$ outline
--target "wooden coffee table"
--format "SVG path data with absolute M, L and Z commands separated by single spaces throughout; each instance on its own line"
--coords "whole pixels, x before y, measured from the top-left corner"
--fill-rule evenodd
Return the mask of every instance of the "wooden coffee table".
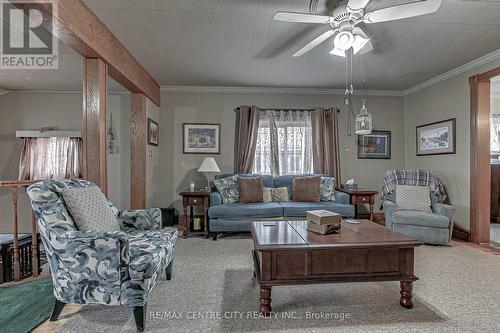
M 414 274 L 414 249 L 423 243 L 399 233 L 393 232 L 369 220 L 359 220 L 361 224 L 351 224 L 344 221 L 338 234 L 320 235 L 307 231 L 307 221 L 288 221 L 252 222 L 251 227 L 254 244 L 253 254 L 255 275 L 260 288 L 260 313 L 267 316 L 271 311 L 271 286 L 347 282 L 394 281 L 400 281 L 400 305 L 406 308 L 412 308 L 412 283 L 418 279 Z

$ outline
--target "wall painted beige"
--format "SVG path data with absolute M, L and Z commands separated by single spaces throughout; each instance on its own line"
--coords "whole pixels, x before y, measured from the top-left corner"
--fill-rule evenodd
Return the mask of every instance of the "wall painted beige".
M 34 130 L 44 127 L 57 127 L 63 130 L 74 130 L 81 131 L 82 117 L 82 94 L 76 93 L 42 93 L 13 92 L 0 95 L 0 149 L 0 180 L 18 179 L 18 168 L 21 140 L 15 137 L 15 130 Z M 108 107 L 113 113 L 118 137 L 120 141 L 120 154 L 108 158 L 109 168 L 115 170 L 109 181 L 111 193 L 110 199 L 122 208 L 129 208 L 130 136 L 130 94 L 110 94 Z M 10 190 L 0 188 L 0 233 L 12 233 L 12 210 Z M 20 232 L 31 232 L 31 212 L 28 199 L 25 193 L 22 189 L 19 198 L 19 222 Z
M 405 167 L 414 169 L 418 168 L 431 169 L 441 178 L 447 189 L 451 202 L 456 208 L 455 220 L 457 224 L 467 229 L 471 228 L 469 218 L 470 210 L 470 108 L 469 77 L 500 66 L 500 59 L 478 67 L 412 94 L 404 97 L 405 135 L 405 156 L 404 163 Z M 428 156 L 416 157 L 416 126 L 451 118 L 457 118 L 457 139 L 456 143 L 457 153 L 452 155 Z
M 392 131 L 392 160 L 357 160 L 356 135 L 348 137 L 346 131 L 346 112 L 343 108 L 343 96 L 321 95 L 218 93 L 171 93 L 163 92 L 160 116 L 160 182 L 159 203 L 162 207 L 171 205 L 174 201 L 174 206 L 179 209 L 181 205 L 178 192 L 188 187 L 192 180 L 199 186 L 205 186 L 206 182 L 205 177 L 196 171 L 205 156 L 214 156 L 222 172 L 233 172 L 234 116 L 233 108 L 243 104 L 279 108 L 304 108 L 318 106 L 329 107 L 333 106 L 342 108 L 339 124 L 342 171 L 342 181 L 352 177 L 358 180 L 362 186 L 379 189 L 385 170 L 404 167 L 404 131 L 403 97 L 381 97 L 369 96 L 368 101 L 368 108 L 375 118 L 375 129 Z M 182 154 L 182 124 L 190 122 L 221 123 L 221 155 Z M 360 109 L 360 97 L 354 97 L 355 113 Z M 379 201 L 375 209 L 379 209 Z
M 159 184 L 158 180 L 159 174 L 159 166 L 158 147 L 151 145 L 147 145 L 146 152 L 146 203 L 147 207 L 158 207 L 158 200 Z M 159 123 L 159 107 L 154 103 L 151 100 L 147 99 L 146 106 L 146 111 L 147 117 Z

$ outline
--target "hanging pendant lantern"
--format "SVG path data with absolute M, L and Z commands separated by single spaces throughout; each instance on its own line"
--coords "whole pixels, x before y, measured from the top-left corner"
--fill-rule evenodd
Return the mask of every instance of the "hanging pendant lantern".
M 373 125 L 373 117 L 368 111 L 366 107 L 367 93 L 366 81 L 363 80 L 364 92 L 363 94 L 362 107 L 359 114 L 355 117 L 355 133 L 358 135 L 368 135 L 372 133 Z
M 367 101 L 363 100 L 363 104 L 359 114 L 356 116 L 355 123 L 355 133 L 358 135 L 367 135 L 372 133 L 373 125 L 373 118 L 371 114 L 368 111 L 366 107 L 366 102 Z

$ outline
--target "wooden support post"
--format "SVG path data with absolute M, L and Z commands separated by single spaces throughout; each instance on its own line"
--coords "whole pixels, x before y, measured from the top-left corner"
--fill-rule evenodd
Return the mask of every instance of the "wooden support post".
M 13 248 L 14 270 L 14 280 L 19 282 L 20 278 L 20 264 L 19 251 L 18 228 L 18 214 L 17 210 L 18 202 L 18 189 L 15 185 L 11 188 L 12 192 L 13 214 Z
M 469 79 L 470 83 L 470 104 L 471 116 L 470 120 L 471 136 L 471 162 L 470 177 L 471 189 L 470 204 L 471 208 L 470 213 L 471 241 L 475 243 L 489 243 L 490 199 L 491 178 L 490 155 L 490 82 L 489 78 L 481 79 L 479 75 L 475 75 Z
M 97 184 L 105 194 L 107 191 L 107 171 L 106 148 L 106 139 L 107 119 L 106 115 L 107 101 L 107 65 L 100 59 L 85 58 L 84 61 L 84 82 L 83 87 L 84 103 L 83 114 L 83 149 L 84 153 L 83 164 L 83 170 L 84 178 Z
M 146 96 L 143 94 L 131 94 L 131 150 L 130 179 L 131 188 L 130 191 L 130 201 L 131 209 L 135 209 L 146 208 L 146 158 L 147 138 L 146 121 L 147 123 L 146 102 Z

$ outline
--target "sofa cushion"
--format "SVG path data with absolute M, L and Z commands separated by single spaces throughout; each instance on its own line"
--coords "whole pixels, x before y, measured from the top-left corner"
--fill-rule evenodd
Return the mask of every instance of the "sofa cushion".
M 295 177 L 293 181 L 293 201 L 302 202 L 321 202 L 320 189 L 321 177 L 317 176 L 311 177 Z
M 283 207 L 283 216 L 288 217 L 305 217 L 307 211 L 316 210 L 325 210 L 335 212 L 339 214 L 343 217 L 354 217 L 354 206 L 345 204 L 341 204 L 334 202 L 295 202 L 282 202 L 281 204 Z
M 287 187 L 289 193 L 289 197 L 292 198 L 293 192 L 293 179 L 298 176 L 300 177 L 309 176 L 319 176 L 328 177 L 328 175 L 324 174 L 302 174 L 298 175 L 288 175 L 276 176 L 273 178 L 274 182 L 274 186 L 272 187 L 278 188 L 283 187 Z M 266 186 L 267 188 L 267 186 L 264 182 L 264 186 Z
M 264 187 L 263 190 L 263 202 L 281 202 L 290 201 L 288 194 L 288 191 L 286 187 L 280 188 L 268 188 Z
M 223 203 L 233 203 L 239 201 L 239 191 L 237 181 L 237 176 L 232 176 L 225 178 L 217 179 L 213 182 L 217 190 L 221 195 Z
M 397 209 L 415 211 L 432 212 L 431 207 L 431 201 L 430 190 L 429 186 L 418 186 L 400 185 L 396 185 L 396 201 Z
M 237 178 L 239 190 L 239 202 L 244 203 L 250 203 L 263 202 L 263 185 L 261 177 L 239 177 Z
M 265 187 L 274 187 L 274 181 L 273 176 L 269 175 L 253 174 L 238 173 L 240 174 L 230 173 L 226 174 L 219 174 L 215 176 L 215 179 L 221 179 L 234 176 L 241 177 L 262 177 L 263 185 Z M 215 186 L 211 186 L 211 190 L 216 190 Z M 211 185 L 213 185 L 213 182 L 211 182 Z
M 90 186 L 88 187 L 84 187 L 66 188 L 61 191 L 64 200 L 76 224 L 81 231 L 120 231 L 120 228 L 117 217 L 114 212 L 102 191 L 96 186 Z
M 438 228 L 449 228 L 449 219 L 445 216 L 440 215 L 432 213 L 416 211 L 398 210 L 400 211 L 395 211 L 392 215 L 392 220 L 393 224 L 420 226 Z
M 283 215 L 283 207 L 278 203 L 229 203 L 221 205 L 209 207 L 208 214 L 210 218 L 256 218 L 279 217 Z
M 334 201 L 336 201 L 335 190 L 335 179 L 332 177 L 321 177 L 320 188 L 320 193 L 321 201 L 329 202 Z

